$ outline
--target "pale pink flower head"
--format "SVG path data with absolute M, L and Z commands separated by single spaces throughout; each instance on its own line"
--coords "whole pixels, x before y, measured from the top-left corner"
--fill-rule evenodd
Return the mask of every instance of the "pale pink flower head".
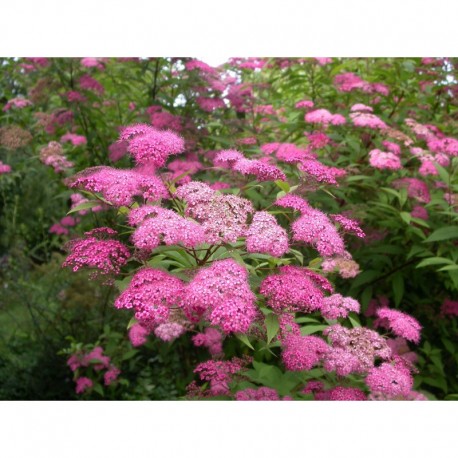
M 159 325 L 154 331 L 154 334 L 160 339 L 165 342 L 172 342 L 180 336 L 185 333 L 186 329 L 181 324 L 174 322 L 168 322 Z
M 350 312 L 359 313 L 360 309 L 360 305 L 358 301 L 350 297 L 344 297 L 339 294 L 334 294 L 324 298 L 323 301 L 323 306 L 321 309 L 321 313 L 324 318 L 331 320 L 341 318 L 346 318 Z
M 373 112 L 373 108 L 369 106 L 365 105 L 361 103 L 357 103 L 359 104 L 354 104 L 350 109 L 351 112 L 367 112 L 371 113 Z
M 4 164 L 1 160 L 0 162 L 0 175 L 3 174 L 10 173 L 12 169 L 11 170 L 11 166 L 7 164 Z
M 322 66 L 332 63 L 332 58 L 324 57 L 316 57 L 314 58 L 319 65 Z
M 223 335 L 217 328 L 207 327 L 204 333 L 199 333 L 192 337 L 192 341 L 196 347 L 203 346 L 207 347 L 209 351 L 212 356 L 217 356 L 223 354 L 223 349 L 222 345 Z
M 128 145 L 127 141 L 119 141 L 112 143 L 108 148 L 109 154 L 109 158 L 112 162 L 116 162 L 118 161 L 127 154 L 127 147 Z
M 377 325 L 389 329 L 396 335 L 418 344 L 420 340 L 420 334 L 421 326 L 415 318 L 405 313 L 384 307 L 377 310 L 377 317 L 378 315 Z
M 279 226 L 274 216 L 267 212 L 255 212 L 252 222 L 247 232 L 246 244 L 248 253 L 260 253 L 269 254 L 276 257 L 281 257 L 289 250 L 288 237 L 286 230 Z
M 109 369 L 105 372 L 104 377 L 104 382 L 105 386 L 109 386 L 110 385 L 115 381 L 116 381 L 121 372 L 116 366 L 112 365 L 111 365 Z
M 365 112 L 354 112 L 350 113 L 350 117 L 354 125 L 358 127 L 367 127 L 373 129 L 387 129 L 388 127 L 385 122 L 375 115 L 371 113 Z
M 363 391 L 357 388 L 345 387 L 338 386 L 338 387 L 333 388 L 327 392 L 328 397 L 327 399 L 331 401 L 362 401 L 367 400 L 367 397 Z
M 86 58 L 82 58 L 80 62 L 82 66 L 86 67 L 87 68 L 96 68 L 100 70 L 104 70 L 104 66 L 102 62 L 102 59 L 98 58 L 90 57 L 84 57 Z
M 7 102 L 3 108 L 3 111 L 7 111 L 14 107 L 15 108 L 21 109 L 25 107 L 33 105 L 33 103 L 29 100 L 21 97 L 17 97 L 12 99 Z
M 402 155 L 401 154 L 401 148 L 398 144 L 385 140 L 382 143 L 382 144 L 386 149 L 388 151 L 398 156 Z
M 312 111 L 308 112 L 305 116 L 305 121 L 309 123 L 320 124 L 324 126 L 333 125 L 340 125 L 345 124 L 346 120 L 342 115 L 338 114 L 331 114 L 328 110 L 324 109 L 319 109 Z
M 390 152 L 384 152 L 378 149 L 375 149 L 369 152 L 369 162 L 372 167 L 382 170 L 398 170 L 402 168 L 401 162 L 398 156 Z

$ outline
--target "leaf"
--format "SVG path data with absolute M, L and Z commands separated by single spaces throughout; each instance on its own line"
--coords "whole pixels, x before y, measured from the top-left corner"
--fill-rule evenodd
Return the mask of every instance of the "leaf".
M 360 327 L 361 327 L 361 325 L 359 321 L 359 319 L 356 314 L 352 312 L 348 316 L 348 318 L 353 327 L 353 328 Z
M 288 183 L 284 181 L 280 180 L 276 180 L 275 183 L 280 189 L 286 193 L 287 193 L 290 191 L 290 187 Z
M 93 201 L 84 202 L 74 207 L 69 211 L 68 210 L 67 215 L 84 210 L 93 208 L 97 206 L 100 206 L 100 201 L 96 200 L 91 200 Z
M 269 344 L 275 336 L 276 336 L 279 329 L 279 323 L 277 315 L 276 315 L 272 313 L 268 315 L 267 315 L 265 319 L 265 324 L 267 332 L 267 344 Z
M 410 213 L 406 212 L 400 212 L 400 216 L 403 221 L 404 221 L 409 225 L 412 219 L 412 217 Z
M 246 345 L 253 350 L 255 350 L 253 346 L 248 338 L 245 334 L 236 334 L 236 337 L 242 342 Z
M 352 284 L 352 289 L 375 280 L 379 275 L 380 277 L 380 272 L 375 270 L 367 270 L 358 275 L 355 280 Z
M 127 326 L 128 331 L 132 326 L 133 326 L 138 323 L 138 322 L 135 317 L 132 317 L 129 322 Z
M 328 327 L 328 325 L 323 325 L 319 324 L 315 325 L 316 324 L 311 324 L 313 325 L 309 325 L 301 327 L 301 335 L 309 335 L 322 331 Z
M 439 241 L 454 239 L 458 238 L 458 226 L 447 226 L 438 229 L 433 232 L 424 242 L 428 242 L 429 243 Z
M 431 257 L 426 259 L 425 259 L 419 263 L 416 267 L 417 268 L 433 265 L 445 264 L 454 265 L 453 261 L 449 259 L 442 257 Z

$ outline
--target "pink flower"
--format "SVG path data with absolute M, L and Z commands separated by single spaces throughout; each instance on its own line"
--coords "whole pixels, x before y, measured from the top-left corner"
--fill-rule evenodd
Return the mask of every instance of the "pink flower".
M 409 197 L 413 198 L 423 203 L 429 203 L 431 199 L 429 191 L 427 184 L 420 180 L 416 178 L 403 178 L 396 180 L 392 183 L 395 188 L 406 188 Z
M 412 390 L 413 380 L 408 370 L 401 366 L 396 366 L 386 362 L 377 367 L 375 367 L 370 370 L 366 379 L 366 383 L 373 394 L 379 394 L 384 395 L 390 398 L 395 398 L 399 396 L 408 396 Z
M 288 239 L 286 231 L 280 226 L 278 224 L 274 216 L 266 212 L 255 212 L 253 218 L 252 222 L 246 234 L 246 241 L 247 251 L 251 253 L 262 253 L 269 254 L 276 257 L 280 257 L 289 250 Z
M 223 335 L 220 331 L 214 328 L 207 327 L 204 333 L 199 333 L 192 337 L 192 341 L 196 347 L 203 346 L 207 347 L 209 351 L 212 356 L 217 356 L 223 353 L 223 349 L 222 345 Z
M 427 210 L 423 207 L 419 205 L 417 205 L 413 207 L 411 214 L 412 217 L 421 219 L 426 220 L 428 220 L 429 216 Z
M 388 152 L 384 152 L 375 148 L 374 150 L 370 151 L 369 154 L 370 157 L 369 162 L 372 167 L 377 168 L 382 170 L 386 169 L 391 170 L 398 170 L 402 168 L 402 165 L 399 157 L 392 153 Z
M 94 78 L 92 77 L 88 74 L 85 74 L 80 77 L 79 82 L 80 87 L 83 89 L 89 90 L 95 92 L 99 94 L 103 94 L 105 90 L 102 84 Z
M 89 68 L 97 67 L 100 71 L 104 69 L 103 63 L 102 65 L 101 59 L 97 58 L 89 57 L 84 57 L 86 58 L 82 58 L 80 62 L 82 66 Z
M 369 106 L 359 103 L 353 105 L 350 110 L 352 112 L 368 112 L 372 113 L 373 112 L 373 108 Z
M 445 316 L 446 315 L 454 316 L 458 316 L 458 301 L 454 301 L 448 298 L 443 301 L 441 308 L 441 315 Z
M 86 102 L 86 97 L 79 92 L 77 91 L 70 91 L 65 94 L 68 101 L 71 102 Z
M 362 238 L 366 237 L 364 231 L 360 228 L 360 224 L 358 221 L 351 219 L 339 214 L 334 214 L 330 217 L 336 222 L 339 223 L 342 228 L 347 232 L 352 233 L 358 237 Z
M 137 323 L 136 323 L 130 328 L 129 333 L 129 338 L 132 345 L 132 346 L 137 347 L 142 345 L 146 343 L 149 332 L 146 328 L 141 325 Z
M 295 108 L 307 108 L 305 109 L 313 108 L 314 106 L 314 102 L 309 100 L 302 100 L 298 102 L 297 102 L 295 106 Z
M 282 359 L 287 370 L 298 371 L 310 370 L 319 363 L 328 350 L 328 346 L 324 340 L 314 336 L 301 336 L 289 335 L 282 343 L 283 348 L 282 355 Z
M 111 385 L 118 377 L 121 372 L 117 367 L 112 365 L 113 366 L 110 366 L 109 370 L 105 372 L 104 377 L 104 384 L 107 386 Z
M 350 113 L 350 117 L 354 125 L 358 127 L 368 127 L 372 129 L 386 129 L 389 127 L 380 118 L 373 114 L 364 112 L 353 112 L 355 113 Z
M 402 312 L 384 307 L 377 310 L 377 315 L 379 319 L 376 325 L 391 329 L 394 334 L 398 336 L 403 337 L 418 344 L 420 340 L 420 334 L 421 326 L 416 319 Z
M 63 135 L 60 140 L 61 143 L 70 142 L 75 146 L 81 145 L 87 143 L 86 137 L 81 135 L 71 134 L 73 133 L 68 133 L 64 135 Z
M 90 379 L 86 377 L 79 377 L 76 381 L 76 390 L 75 390 L 77 394 L 81 394 L 93 387 L 93 381 Z
M 321 124 L 326 127 L 330 124 L 335 125 L 340 125 L 345 124 L 346 120 L 342 115 L 338 114 L 331 114 L 328 110 L 324 109 L 318 109 L 305 114 L 305 121 L 309 123 Z
M 334 294 L 324 298 L 323 301 L 323 306 L 321 309 L 321 313 L 324 318 L 329 319 L 333 319 L 344 318 L 348 316 L 349 312 L 359 313 L 360 309 L 360 305 L 358 301 L 350 297 L 344 297 L 339 294 Z
M 328 396 L 328 400 L 335 401 L 363 401 L 368 399 L 362 390 L 356 388 L 344 387 L 339 386 L 332 389 L 327 392 Z
M 238 391 L 235 395 L 235 399 L 238 401 L 276 401 L 281 400 L 276 390 L 266 387 L 261 387 L 257 389 L 248 388 L 244 390 Z
M 3 174 L 10 173 L 12 169 L 11 170 L 11 166 L 7 164 L 4 164 L 1 160 L 0 162 L 0 175 Z
M 160 339 L 165 342 L 170 342 L 174 340 L 187 331 L 181 324 L 173 322 L 168 322 L 159 325 L 154 331 L 154 334 Z
M 31 101 L 27 99 L 21 97 L 17 97 L 12 99 L 7 102 L 3 108 L 3 112 L 4 110 L 5 112 L 9 110 L 13 107 L 21 109 L 25 107 L 33 105 Z

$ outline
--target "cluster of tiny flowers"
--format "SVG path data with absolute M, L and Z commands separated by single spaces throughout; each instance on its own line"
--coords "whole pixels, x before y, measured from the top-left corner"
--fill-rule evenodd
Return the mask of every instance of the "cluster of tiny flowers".
M 326 342 L 320 338 L 313 336 L 301 336 L 290 334 L 282 342 L 282 360 L 287 370 L 294 371 L 299 371 L 310 370 L 320 362 L 328 350 L 328 346 Z
M 166 162 L 170 155 L 178 154 L 184 152 L 184 141 L 180 136 L 173 132 L 167 130 L 163 131 L 146 124 L 138 124 L 126 127 L 121 132 L 119 140 L 128 142 L 128 151 L 134 158 L 138 165 L 149 164 L 158 167 L 162 167 Z
M 384 307 L 377 310 L 377 315 L 379 319 L 376 321 L 375 325 L 389 329 L 397 336 L 403 337 L 408 340 L 418 344 L 420 340 L 420 335 L 421 325 L 411 316 L 397 310 L 390 309 L 386 307 Z
M 72 177 L 67 182 L 70 187 L 82 189 L 89 191 L 101 193 L 104 198 L 116 206 L 128 206 L 132 204 L 135 196 L 141 195 L 144 199 L 154 201 L 168 197 L 168 192 L 163 183 L 158 177 L 145 175 L 135 170 L 124 170 L 103 166 L 99 166 L 86 169 Z
M 349 329 L 337 324 L 325 329 L 324 334 L 330 339 L 332 346 L 325 358 L 324 365 L 325 370 L 330 371 L 335 371 L 338 376 L 345 376 L 351 373 L 364 373 L 371 369 L 374 365 L 374 361 L 376 357 L 386 360 L 390 358 L 392 354 L 390 349 L 385 340 L 376 332 L 366 328 L 360 327 Z
M 78 352 L 70 356 L 66 363 L 74 373 L 80 372 L 82 368 L 92 367 L 96 371 L 100 371 L 105 370 L 104 377 L 104 383 L 107 387 L 116 380 L 121 372 L 117 367 L 110 363 L 110 357 L 103 354 L 104 351 L 102 347 L 98 346 L 87 353 Z M 93 381 L 86 377 L 76 377 L 76 393 L 81 394 L 93 386 Z
M 178 323 L 174 322 L 167 322 L 158 325 L 154 330 L 154 334 L 161 340 L 166 342 L 170 342 L 174 340 L 186 332 L 186 328 L 182 325 Z
M 413 379 L 408 369 L 401 364 L 393 364 L 388 362 L 384 362 L 379 367 L 375 367 L 370 370 L 365 380 L 365 382 L 371 391 L 371 395 L 379 395 L 383 396 L 387 399 L 393 399 L 401 396 L 406 397 L 410 394 L 413 384 Z
M 411 212 L 411 216 L 415 218 L 423 219 L 424 220 L 428 220 L 429 218 L 429 216 L 427 210 L 423 207 L 419 205 L 415 205 L 417 206 L 414 206 Z
M 371 113 L 365 112 L 354 112 L 349 115 L 354 125 L 358 127 L 367 127 L 373 129 L 385 129 L 388 127 L 385 122 L 375 115 Z
M 201 269 L 191 281 L 185 287 L 181 304 L 185 313 L 190 320 L 197 321 L 203 316 L 214 326 L 218 326 L 226 333 L 247 332 L 257 315 L 257 310 L 255 306 L 255 296 L 252 292 L 248 283 L 248 274 L 246 269 L 231 259 L 227 259 L 219 261 L 215 261 L 210 267 Z
M 339 214 L 332 214 L 331 217 L 335 222 L 339 223 L 342 228 L 347 232 L 351 233 L 361 238 L 365 238 L 365 233 L 360 227 L 360 225 L 358 221 L 351 219 Z
M 40 159 L 44 164 L 52 167 L 56 173 L 60 173 L 72 167 L 73 167 L 73 163 L 67 160 L 64 154 L 61 144 L 55 141 L 51 141 L 47 146 L 43 147 L 40 151 Z
M 55 224 L 50 227 L 49 232 L 58 235 L 68 235 L 69 233 L 68 227 L 74 227 L 78 222 L 79 221 L 71 216 L 66 216 L 60 220 L 60 222 Z
M 0 163 L 0 174 L 10 173 L 11 171 L 12 170 L 10 165 L 6 164 L 4 164 L 1 160 Z
M 402 168 L 402 165 L 399 157 L 391 152 L 384 152 L 378 149 L 375 149 L 369 152 L 369 162 L 372 167 L 377 168 L 382 170 L 386 169 L 391 170 L 398 170 Z
M 373 112 L 373 108 L 364 104 L 360 103 L 356 103 L 358 104 L 354 104 L 350 109 L 351 112 L 368 112 L 372 113 Z
M 86 57 L 81 59 L 80 64 L 85 67 L 89 68 L 93 68 L 94 67 L 100 70 L 104 70 L 103 59 L 99 58 L 90 57 Z
M 214 161 L 215 166 L 227 168 L 236 171 L 245 175 L 255 175 L 259 181 L 265 181 L 286 180 L 286 176 L 278 167 L 259 160 L 254 160 L 246 159 L 242 154 L 235 150 L 223 150 L 218 153 L 215 158 Z
M 416 353 L 410 350 L 408 345 L 407 340 L 402 337 L 397 337 L 393 339 L 387 339 L 387 343 L 391 350 L 393 355 L 397 355 L 402 357 L 403 359 L 407 361 L 413 365 L 418 361 L 418 357 Z
M 192 340 L 195 346 L 199 347 L 202 346 L 206 347 L 212 356 L 217 356 L 223 354 L 223 347 L 222 345 L 223 335 L 217 328 L 207 327 L 204 333 L 199 333 L 192 337 Z
M 33 105 L 31 101 L 27 99 L 21 97 L 17 97 L 12 99 L 7 102 L 3 108 L 3 111 L 9 111 L 12 107 L 21 109 L 25 107 Z
M 341 277 L 346 279 L 355 277 L 360 273 L 360 269 L 358 264 L 353 260 L 351 255 L 347 251 L 342 255 L 335 256 L 331 258 L 325 258 L 322 263 L 321 267 L 324 272 L 337 272 Z
M 416 178 L 403 178 L 396 180 L 392 183 L 395 188 L 406 188 L 408 196 L 417 200 L 423 203 L 430 203 L 431 199 L 429 191 L 427 184 L 420 180 Z
M 168 112 L 154 112 L 150 114 L 150 122 L 153 128 L 161 130 L 165 128 L 177 132 L 181 132 L 183 129 L 183 121 L 180 116 L 174 115 Z
M 140 270 L 133 277 L 127 289 L 122 292 L 115 302 L 115 308 L 134 309 L 135 313 L 135 317 L 139 324 L 150 332 L 159 326 L 169 321 L 172 307 L 178 307 L 184 286 L 182 281 L 166 272 L 156 269 L 147 267 Z
M 305 120 L 307 123 L 320 124 L 326 127 L 330 125 L 341 125 L 346 123 L 345 117 L 339 114 L 331 114 L 328 110 L 324 109 L 318 109 L 313 111 L 308 112 L 305 116 Z
M 205 231 L 207 242 L 211 244 L 218 243 L 222 241 L 232 243 L 236 242 L 237 238 L 245 235 L 247 228 L 247 221 L 248 215 L 254 212 L 252 204 L 249 200 L 233 195 L 224 195 L 212 189 L 205 183 L 197 182 L 193 181 L 177 188 L 176 196 L 184 200 L 187 204 L 186 215 L 191 217 L 200 223 Z
M 302 241 L 311 245 L 324 257 L 330 257 L 334 255 L 343 255 L 345 251 L 344 242 L 337 230 L 328 217 L 322 212 L 313 208 L 302 198 L 289 194 L 276 201 L 276 205 L 284 207 L 290 207 L 301 212 L 301 216 L 292 224 L 293 240 L 298 241 Z
M 324 277 L 316 278 L 320 276 L 307 269 L 291 266 L 281 266 L 278 274 L 273 274 L 266 277 L 261 284 L 259 292 L 267 297 L 267 305 L 275 311 L 279 313 L 284 312 L 303 312 L 308 313 L 322 308 L 324 296 L 323 290 L 332 292 L 332 286 Z
M 188 248 L 193 248 L 206 241 L 203 227 L 194 221 L 183 217 L 171 210 L 155 206 L 143 206 L 130 211 L 129 220 L 132 225 L 139 225 L 132 236 L 132 241 L 138 249 L 152 251 L 163 242 L 165 245 L 175 245 L 180 244 Z
M 288 240 L 288 236 L 285 230 L 277 222 L 274 216 L 267 212 L 262 211 L 260 212 L 255 212 L 253 218 L 252 222 L 246 234 L 246 243 L 247 251 L 251 253 L 260 253 L 269 254 L 276 257 L 280 257 L 289 250 Z
M 295 108 L 304 108 L 309 109 L 314 107 L 314 102 L 309 100 L 301 100 L 295 104 Z
M 218 109 L 226 108 L 226 104 L 225 104 L 224 100 L 217 97 L 203 97 L 201 96 L 196 98 L 196 103 L 198 104 L 201 109 L 207 112 L 212 112 Z
M 323 317 L 330 320 L 341 318 L 346 318 L 350 312 L 359 313 L 360 309 L 360 305 L 358 301 L 350 297 L 344 297 L 339 294 L 334 294 L 324 298 L 323 301 L 323 305 L 320 311 Z
M 208 73 L 212 74 L 216 72 L 215 68 L 214 68 L 202 61 L 195 59 L 189 61 L 185 63 L 185 67 L 187 71 L 190 71 L 197 70 L 204 73 Z
M 31 141 L 33 137 L 28 131 L 21 128 L 18 126 L 12 125 L 10 126 L 0 127 L 0 145 L 4 147 L 9 150 L 15 150 L 23 147 L 27 145 Z
M 334 82 L 339 92 L 350 92 L 354 90 L 360 90 L 366 93 L 371 93 L 376 92 L 386 96 L 390 93 L 388 87 L 380 83 L 370 83 L 362 79 L 357 75 L 353 73 L 349 72 L 347 73 L 339 74 L 334 78 Z
M 79 82 L 80 88 L 88 90 L 93 91 L 99 94 L 103 94 L 105 90 L 102 84 L 94 78 L 87 74 L 85 74 L 80 77 Z
M 209 393 L 213 396 L 224 395 L 230 395 L 229 387 L 229 383 L 234 375 L 242 371 L 248 361 L 243 360 L 239 358 L 234 358 L 228 361 L 216 360 L 211 360 L 201 363 L 194 369 L 194 373 L 198 374 L 201 381 L 205 381 L 210 383 Z
M 322 183 L 322 182 L 335 185 L 338 184 L 337 179 L 342 177 L 346 175 L 346 171 L 335 167 L 331 167 L 327 166 L 316 160 L 312 159 L 306 159 L 299 162 L 298 169 L 317 180 L 318 182 Z
M 239 391 L 235 395 L 235 400 L 240 401 L 279 401 L 280 397 L 275 389 L 270 388 L 266 387 L 260 387 L 256 389 L 249 388 Z
M 147 342 L 147 336 L 148 336 L 150 332 L 144 327 L 140 324 L 135 322 L 129 330 L 129 339 L 132 345 L 132 346 L 137 347 L 143 345 Z
M 74 146 L 82 145 L 87 143 L 86 137 L 85 136 L 69 133 L 67 133 L 62 136 L 60 140 L 61 143 L 70 142 Z
M 130 257 L 130 253 L 127 247 L 120 242 L 111 238 L 118 233 L 110 228 L 102 227 L 85 233 L 85 238 L 72 240 L 65 246 L 70 252 L 63 264 L 63 267 L 71 267 L 74 272 L 82 268 L 97 269 L 91 276 L 96 277 L 100 275 L 107 276 L 116 275 L 120 273 L 121 267 L 125 265 Z
M 331 143 L 331 138 L 328 136 L 323 132 L 317 131 L 318 132 L 314 132 L 310 133 L 306 132 L 303 134 L 306 136 L 309 141 L 309 145 L 312 150 L 320 149 Z

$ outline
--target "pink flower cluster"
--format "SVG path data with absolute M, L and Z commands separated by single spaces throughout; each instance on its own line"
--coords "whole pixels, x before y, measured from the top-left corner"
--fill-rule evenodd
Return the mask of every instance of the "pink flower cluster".
M 47 146 L 43 147 L 40 151 L 40 159 L 44 164 L 52 167 L 56 173 L 60 173 L 65 171 L 70 168 L 74 165 L 72 162 L 68 161 L 64 154 L 63 148 L 60 143 L 54 141 L 50 141 Z
M 247 228 L 247 219 L 249 214 L 254 213 L 253 207 L 250 201 L 233 195 L 224 195 L 210 188 L 207 184 L 193 181 L 179 187 L 175 195 L 187 202 L 186 215 L 191 217 L 200 223 L 205 231 L 207 243 L 214 244 L 222 241 L 232 243 L 236 242 L 237 238 L 245 235 Z
M 166 272 L 157 269 L 146 267 L 137 272 L 133 277 L 129 285 L 116 300 L 114 306 L 119 309 L 134 309 L 135 313 L 135 317 L 139 324 L 149 332 L 153 331 L 160 325 L 168 322 L 172 315 L 173 308 L 178 308 L 184 285 L 182 281 Z M 143 331 L 136 327 L 132 337 L 135 343 L 140 343 L 146 335 L 143 335 Z
M 260 212 L 255 212 L 253 218 L 252 222 L 246 234 L 246 243 L 247 251 L 251 253 L 260 253 L 269 254 L 276 257 L 280 257 L 289 250 L 288 236 L 285 230 L 277 222 L 274 216 L 267 212 L 264 211 Z
M 328 351 L 328 346 L 326 342 L 320 338 L 313 336 L 303 336 L 290 334 L 282 341 L 282 360 L 287 370 L 294 371 L 301 371 L 310 370 L 321 361 Z
M 87 143 L 87 140 L 85 136 L 69 133 L 67 133 L 61 137 L 60 141 L 61 143 L 70 142 L 75 146 L 82 145 Z
M 3 111 L 9 111 L 12 107 L 21 109 L 25 107 L 33 105 L 33 103 L 29 100 L 21 97 L 17 97 L 12 99 L 7 102 L 3 108 Z
M 405 313 L 384 307 L 377 310 L 378 319 L 375 324 L 376 326 L 390 329 L 396 336 L 404 337 L 406 339 L 414 342 L 418 344 L 420 340 L 420 334 L 421 326 L 416 319 Z
M 84 353 L 80 351 L 70 356 L 66 363 L 75 374 L 76 390 L 76 394 L 81 394 L 93 387 L 93 381 L 86 377 L 81 377 L 80 374 L 81 370 L 90 367 L 97 371 L 105 371 L 104 376 L 104 384 L 107 386 L 111 385 L 118 377 L 121 372 L 117 367 L 112 364 L 110 357 L 106 356 L 102 347 L 98 346 L 93 348 L 90 352 Z
M 448 298 L 445 298 L 441 306 L 441 315 L 443 316 L 447 315 L 452 316 L 458 316 L 458 301 L 454 301 Z
M 227 107 L 223 99 L 216 97 L 202 97 L 202 96 L 196 98 L 196 102 L 202 110 L 209 112 L 212 112 L 218 109 L 222 109 Z
M 235 399 L 238 401 L 276 401 L 280 400 L 280 396 L 278 395 L 277 391 L 271 388 L 265 387 L 260 387 L 256 389 L 249 388 L 239 391 L 235 394 Z
M 323 259 L 322 265 L 321 265 L 323 272 L 338 272 L 342 278 L 353 278 L 357 276 L 360 272 L 359 265 L 353 260 L 351 255 L 347 252 L 343 253 L 345 254 Z
M 102 84 L 94 78 L 92 77 L 88 74 L 85 74 L 80 77 L 79 82 L 80 87 L 83 89 L 89 90 L 95 92 L 99 94 L 103 94 L 105 90 Z
M 178 154 L 184 152 L 184 140 L 174 132 L 170 131 L 162 131 L 146 124 L 138 124 L 126 127 L 121 132 L 120 141 L 127 141 L 128 145 L 127 150 L 134 158 L 137 164 L 141 165 L 148 164 L 157 167 L 162 167 L 166 162 L 170 155 Z
M 324 109 L 318 109 L 313 111 L 308 112 L 305 116 L 305 120 L 307 123 L 320 124 L 326 127 L 330 125 L 341 125 L 346 123 L 345 117 L 339 114 L 331 114 L 328 110 Z
M 114 206 L 128 206 L 132 204 L 135 196 L 141 195 L 146 201 L 155 201 L 168 197 L 168 192 L 163 183 L 158 177 L 145 175 L 135 170 L 124 170 L 103 166 L 99 166 L 86 169 L 69 179 L 66 183 L 72 188 L 77 188 L 99 193 Z
M 413 379 L 408 369 L 403 364 L 393 364 L 388 362 L 384 362 L 379 367 L 375 367 L 370 370 L 365 380 L 366 383 L 370 390 L 372 395 L 381 395 L 389 399 L 406 397 L 410 394 L 413 384 Z
M 142 206 L 132 210 L 129 215 L 129 221 L 131 225 L 137 225 L 138 227 L 132 235 L 132 240 L 135 246 L 142 250 L 152 251 L 163 242 L 165 245 L 176 245 L 180 244 L 188 248 L 193 248 L 200 244 L 205 243 L 206 239 L 206 235 L 203 227 L 196 222 L 183 217 L 171 210 L 155 206 Z
M 53 233 L 57 235 L 68 235 L 69 233 L 68 227 L 74 227 L 78 222 L 78 220 L 71 216 L 65 216 L 65 217 L 61 219 L 59 223 L 54 224 L 49 230 L 50 233 Z
M 331 294 L 333 295 L 323 298 L 323 305 L 320 311 L 324 318 L 332 320 L 340 318 L 346 318 L 350 312 L 359 313 L 360 309 L 360 305 L 358 301 L 350 297 L 344 297 L 339 294 Z
M 93 278 L 100 275 L 107 276 L 116 275 L 120 273 L 121 267 L 125 265 L 130 257 L 130 253 L 127 247 L 118 241 L 111 238 L 118 233 L 110 228 L 102 227 L 85 233 L 85 238 L 72 240 L 65 246 L 70 253 L 63 264 L 63 267 L 71 267 L 74 272 L 82 268 L 97 269 L 92 275 Z
M 255 297 L 248 283 L 248 274 L 245 268 L 241 266 L 231 259 L 214 261 L 210 267 L 201 269 L 192 280 L 188 283 L 184 289 L 181 303 L 186 316 L 193 321 L 198 321 L 202 318 L 207 319 L 214 326 L 218 326 L 226 333 L 243 333 L 248 331 L 258 313 L 255 304 Z
M 386 169 L 391 170 L 398 170 L 402 168 L 401 162 L 398 156 L 390 152 L 384 152 L 378 149 L 375 149 L 369 152 L 369 162 L 372 167 L 377 168 L 382 170 Z
M 314 102 L 309 100 L 301 100 L 295 104 L 295 108 L 303 108 L 310 109 L 314 107 Z
M 376 92 L 382 95 L 386 96 L 389 94 L 389 90 L 387 86 L 383 84 L 379 83 L 370 83 L 364 80 L 354 73 L 348 72 L 349 73 L 338 74 L 334 79 L 334 83 L 338 91 L 343 92 L 350 92 L 354 90 L 360 90 L 366 93 L 371 93 Z
M 281 266 L 278 274 L 272 274 L 266 277 L 262 282 L 260 288 L 260 293 L 266 296 L 266 302 L 268 306 L 278 313 L 289 312 L 302 312 L 307 313 L 322 309 L 324 297 L 324 291 L 332 292 L 333 289 L 330 283 L 323 277 L 305 268 L 290 266 Z
M 259 181 L 272 181 L 279 180 L 286 181 L 286 176 L 279 168 L 275 166 L 259 160 L 254 160 L 246 159 L 243 154 L 235 150 L 222 150 L 215 156 L 214 161 L 215 166 L 231 169 L 245 175 L 255 175 Z
M 205 346 L 208 350 L 212 356 L 218 356 L 223 354 L 223 347 L 222 345 L 223 335 L 217 328 L 207 327 L 204 333 L 199 333 L 192 337 L 192 341 L 196 347 Z
M 12 169 L 11 170 L 11 166 L 7 164 L 4 164 L 1 160 L 0 162 L 0 175 L 3 174 L 10 173 Z
M 385 122 L 375 115 L 371 113 L 365 112 L 354 112 L 350 113 L 350 117 L 354 125 L 358 127 L 367 127 L 373 129 L 387 129 L 388 127 Z
M 429 203 L 431 200 L 428 185 L 422 181 L 416 178 L 403 178 L 396 180 L 392 183 L 395 188 L 406 188 L 409 197 L 413 198 L 423 203 Z
M 344 242 L 337 230 L 328 217 L 322 212 L 313 208 L 302 198 L 289 194 L 276 201 L 276 205 L 295 208 L 299 199 L 301 201 L 299 206 L 302 215 L 292 224 L 293 240 L 297 241 L 301 241 L 311 245 L 319 252 L 321 256 L 328 257 L 335 255 L 343 255 L 345 251 Z
M 362 230 L 358 221 L 351 219 L 339 214 L 332 214 L 331 217 L 335 222 L 339 223 L 342 228 L 347 232 L 351 233 L 357 236 L 357 237 L 364 238 L 366 233 Z

